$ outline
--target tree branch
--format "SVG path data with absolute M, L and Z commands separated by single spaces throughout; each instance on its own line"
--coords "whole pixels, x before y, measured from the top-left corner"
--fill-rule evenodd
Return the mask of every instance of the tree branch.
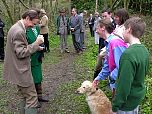
M 19 0 L 19 1 L 25 8 L 30 9 L 28 6 L 23 3 L 23 1 Z

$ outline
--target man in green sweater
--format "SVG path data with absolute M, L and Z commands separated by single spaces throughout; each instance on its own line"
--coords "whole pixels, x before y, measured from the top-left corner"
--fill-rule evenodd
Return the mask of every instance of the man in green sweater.
M 139 105 L 144 98 L 146 90 L 145 88 L 144 81 L 146 75 L 148 70 L 149 62 L 149 53 L 145 46 L 141 44 L 140 39 L 141 37 L 144 33 L 146 25 L 144 21 L 138 17 L 133 17 L 126 21 L 124 25 L 124 29 L 123 34 L 125 42 L 130 44 L 129 48 L 126 49 L 122 55 L 120 61 L 119 65 L 120 65 L 118 73 L 118 76 L 116 84 L 116 93 L 114 98 L 112 102 L 112 110 L 111 114 L 138 114 L 138 111 Z

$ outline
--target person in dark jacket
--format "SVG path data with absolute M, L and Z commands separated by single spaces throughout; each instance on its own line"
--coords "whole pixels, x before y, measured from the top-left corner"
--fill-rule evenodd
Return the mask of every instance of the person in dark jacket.
M 4 33 L 3 29 L 5 25 L 3 21 L 2 21 L 0 17 L 0 60 L 4 60 Z
M 91 37 L 94 37 L 94 30 L 93 32 L 94 23 L 95 19 L 91 13 L 90 16 L 88 20 L 89 27 L 90 29 Z

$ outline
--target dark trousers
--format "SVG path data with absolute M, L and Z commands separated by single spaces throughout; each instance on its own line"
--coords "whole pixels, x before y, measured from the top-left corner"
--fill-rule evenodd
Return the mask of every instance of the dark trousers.
M 3 61 L 4 57 L 4 37 L 0 37 L 0 59 L 2 59 Z
M 77 52 L 81 51 L 82 49 L 81 43 L 80 40 L 80 34 L 72 34 L 72 38 L 74 47 Z
M 49 46 L 48 33 L 46 34 L 40 34 L 43 35 L 44 39 L 45 50 L 43 51 L 50 51 Z
M 101 50 L 104 46 L 105 48 L 104 39 L 103 38 L 99 38 L 99 47 L 98 52 L 99 54 Z
M 89 25 L 91 36 L 92 37 L 94 37 L 93 25 Z

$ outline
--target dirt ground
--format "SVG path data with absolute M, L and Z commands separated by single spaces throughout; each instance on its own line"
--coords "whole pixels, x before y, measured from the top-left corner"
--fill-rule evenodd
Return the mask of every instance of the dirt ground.
M 43 68 L 43 76 L 44 74 L 43 83 L 43 92 L 45 97 L 49 99 L 49 102 L 47 103 L 42 103 L 42 107 L 39 109 L 38 114 L 51 114 L 47 112 L 48 108 L 49 108 L 49 104 L 53 104 L 53 100 L 56 94 L 55 95 L 56 88 L 57 88 L 63 83 L 65 83 L 71 81 L 75 78 L 74 72 L 73 63 L 74 60 L 77 55 L 73 52 L 69 52 L 71 53 L 66 53 L 62 55 L 60 56 L 62 56 L 59 63 L 50 65 L 45 65 L 44 63 Z
M 77 54 L 72 50 L 70 50 L 70 53 L 68 53 L 60 54 L 60 53 L 59 49 L 56 49 L 46 54 L 47 58 L 50 61 L 52 59 L 51 56 L 54 56 L 60 59 L 58 62 L 54 63 L 45 63 L 45 59 L 42 66 L 43 68 L 43 81 L 42 85 L 43 89 L 43 95 L 44 97 L 49 99 L 49 102 L 47 103 L 41 103 L 42 107 L 38 109 L 38 114 L 56 114 L 56 112 L 50 112 L 49 110 L 50 106 L 54 103 L 54 100 L 56 96 L 56 92 L 58 87 L 62 84 L 72 81 L 75 79 L 75 70 L 73 66 L 75 64 L 73 63 L 77 56 L 80 56 Z M 19 108 L 19 100 L 16 86 L 9 83 L 6 83 L 2 84 L 1 82 L 0 93 L 0 98 L 1 102 L 0 107 L 0 114 L 18 114 Z M 52 55 L 52 53 L 54 53 L 57 55 Z

